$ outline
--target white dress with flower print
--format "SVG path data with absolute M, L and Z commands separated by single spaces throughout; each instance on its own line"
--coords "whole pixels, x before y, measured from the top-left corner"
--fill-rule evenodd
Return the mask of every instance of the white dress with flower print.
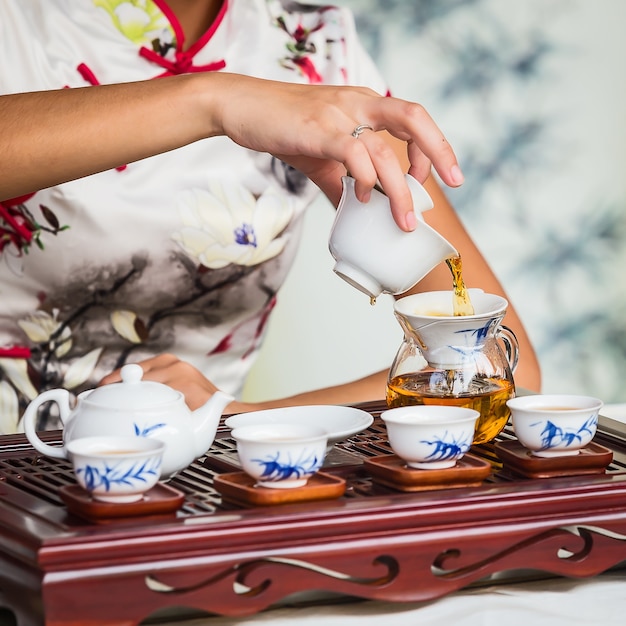
M 0 431 L 11 432 L 28 401 L 45 388 L 65 387 L 75 392 L 88 387 L 112 369 L 165 351 L 191 362 L 222 389 L 237 395 L 258 351 L 269 314 L 296 252 L 303 212 L 319 190 L 296 171 L 268 155 L 245 150 L 225 138 L 211 138 L 174 151 L 0 204 L 0 415 Z M 214 24 L 198 42 L 183 52 L 182 32 L 164 0 L 4 0 L 0 6 L 0 43 L 3 61 L 0 71 L 0 94 L 133 81 L 196 71 L 225 71 L 284 81 L 365 84 L 384 94 L 385 86 L 356 38 L 352 15 L 344 9 L 303 5 L 287 0 L 226 0 Z

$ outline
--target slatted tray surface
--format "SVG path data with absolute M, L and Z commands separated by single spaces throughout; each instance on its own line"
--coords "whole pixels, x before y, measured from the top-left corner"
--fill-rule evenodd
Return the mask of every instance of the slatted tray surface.
M 626 561 L 626 436 L 620 424 L 602 419 L 595 441 L 613 451 L 613 460 L 603 474 L 539 479 L 523 478 L 503 468 L 492 443 L 474 447 L 471 454 L 492 464 L 492 472 L 480 486 L 405 494 L 379 483 L 364 469 L 363 460 L 391 453 L 380 414 L 382 403 L 358 405 L 376 417 L 370 428 L 338 444 L 330 451 L 323 471 L 346 480 L 345 495 L 328 501 L 245 508 L 222 498 L 212 483 L 217 475 L 239 470 L 235 445 L 226 426 L 221 426 L 211 450 L 167 483 L 185 494 L 184 504 L 173 514 L 122 519 L 102 524 L 91 523 L 69 513 L 58 490 L 75 482 L 68 461 L 39 456 L 22 436 L 0 437 L 0 604 L 14 611 L 20 626 L 47 625 L 134 624 L 169 607 L 183 606 L 223 615 L 252 614 L 298 593 L 323 590 L 358 597 L 396 601 L 431 600 L 497 572 L 530 569 L 555 575 L 582 577 L 595 575 Z M 500 442 L 515 439 L 508 428 L 496 439 Z M 50 443 L 61 440 L 59 431 L 43 435 Z

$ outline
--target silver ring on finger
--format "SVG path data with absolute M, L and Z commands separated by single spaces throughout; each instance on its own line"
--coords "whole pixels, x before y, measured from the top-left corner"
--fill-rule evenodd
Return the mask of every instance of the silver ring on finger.
M 351 134 L 352 136 L 353 137 L 358 139 L 361 134 L 366 130 L 374 130 L 370 125 L 364 124 L 359 124 L 361 125 L 357 125 Z

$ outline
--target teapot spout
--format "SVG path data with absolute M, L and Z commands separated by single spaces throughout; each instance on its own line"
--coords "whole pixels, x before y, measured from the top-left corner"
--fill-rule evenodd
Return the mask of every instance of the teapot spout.
M 234 397 L 222 391 L 217 390 L 212 396 L 204 405 L 192 412 L 191 417 L 193 421 L 193 427 L 196 457 L 203 455 L 211 446 L 215 438 L 220 419 L 225 407 L 234 400 Z

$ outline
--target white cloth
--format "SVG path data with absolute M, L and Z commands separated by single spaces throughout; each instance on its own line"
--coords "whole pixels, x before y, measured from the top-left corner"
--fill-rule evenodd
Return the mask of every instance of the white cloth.
M 40 226 L 41 248 L 18 238 L 0 248 L 0 346 L 24 346 L 32 350 L 28 371 L 24 360 L 0 358 L 0 403 L 6 407 L 25 404 L 40 389 L 64 387 L 77 391 L 89 387 L 104 374 L 124 363 L 167 351 L 193 363 L 220 388 L 237 395 L 260 346 L 277 291 L 290 268 L 298 243 L 302 214 L 319 190 L 303 176 L 270 156 L 242 149 L 226 138 L 215 138 L 37 193 L 26 201 L 4 203 L 4 214 Z M 351 12 L 342 8 L 307 6 L 286 0 L 228 0 L 212 28 L 186 52 L 182 51 L 181 31 L 164 0 L 4 0 L 0 5 L 0 94 L 152 79 L 163 75 L 211 69 L 298 83 L 365 84 L 384 94 L 386 87 L 358 41 Z M 0 228 L 11 229 L 0 211 Z
M 582 580 L 559 578 L 523 583 L 493 585 L 462 590 L 429 602 L 417 603 L 395 603 L 371 601 L 297 608 L 282 608 L 247 617 L 230 618 L 224 617 L 211 617 L 167 622 L 167 626 L 307 626 L 382 626 L 440 626 L 444 625 L 465 626 L 621 626 L 625 623 L 624 610 L 626 606 L 626 572 L 622 571 Z
M 600 415 L 613 419 L 619 422 L 626 423 L 626 403 L 621 403 L 617 404 L 605 404 L 601 410 Z

